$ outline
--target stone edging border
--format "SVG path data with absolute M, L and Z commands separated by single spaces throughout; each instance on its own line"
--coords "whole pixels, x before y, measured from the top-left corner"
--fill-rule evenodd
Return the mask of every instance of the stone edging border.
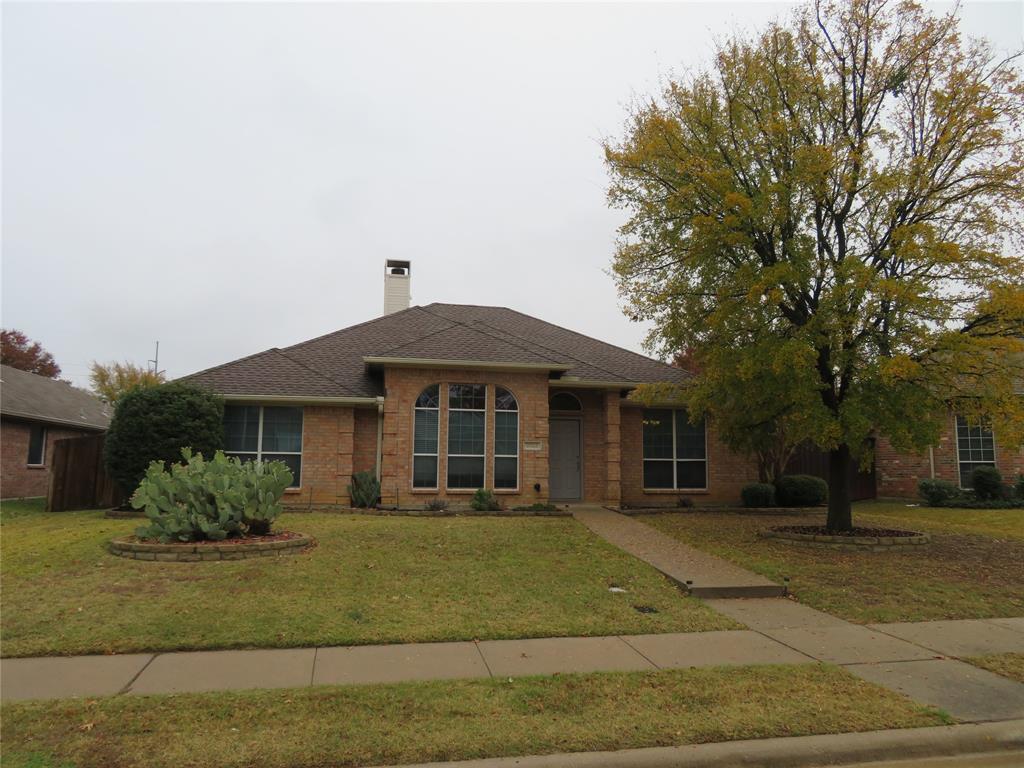
M 915 535 L 898 537 L 850 536 L 796 533 L 769 529 L 758 531 L 760 537 L 780 540 L 787 543 L 801 546 L 824 547 L 854 551 L 873 551 L 877 552 L 900 551 L 907 551 L 911 548 L 927 544 L 932 540 L 929 533 L 915 533 Z
M 191 543 L 167 544 L 133 541 L 126 537 L 112 539 L 108 544 L 108 550 L 115 555 L 131 559 L 167 562 L 187 562 L 236 560 L 276 556 L 282 554 L 294 554 L 314 544 L 315 540 L 310 535 L 300 534 L 293 538 L 280 540 L 209 543 L 195 544 Z

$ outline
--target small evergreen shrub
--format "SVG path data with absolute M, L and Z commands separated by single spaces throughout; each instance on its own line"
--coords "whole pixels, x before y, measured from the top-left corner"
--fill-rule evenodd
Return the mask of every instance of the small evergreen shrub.
M 776 491 L 775 486 L 769 483 L 751 483 L 744 486 L 741 491 L 742 502 L 744 507 L 771 507 L 775 506 Z
M 449 505 L 448 501 L 440 498 L 435 498 L 426 502 L 424 506 L 427 511 L 445 511 L 448 509 Z
M 921 480 L 918 485 L 918 492 L 921 498 L 930 506 L 936 507 L 945 505 L 960 495 L 960 491 L 954 483 L 946 480 L 934 478 L 930 478 Z
M 104 461 L 107 471 L 129 496 L 147 474 L 151 462 L 172 463 L 179 461 L 182 448 L 190 448 L 194 453 L 212 457 L 223 445 L 223 400 L 210 392 L 188 384 L 170 383 L 133 390 L 119 398 L 106 437 L 104 447 Z
M 1002 475 L 996 467 L 983 466 L 975 469 L 971 476 L 971 484 L 974 490 L 976 498 L 980 501 L 996 500 L 1002 498 Z
M 694 507 L 694 502 L 691 498 L 687 497 L 680 497 L 677 501 L 677 507 L 687 509 Z
M 471 501 L 471 507 L 477 511 L 498 511 L 502 509 L 501 505 L 492 492 L 481 488 L 476 491 Z
M 776 497 L 779 505 L 791 507 L 805 507 L 816 506 L 826 503 L 828 496 L 828 487 L 826 481 L 820 478 L 808 475 L 787 475 L 778 479 L 776 483 Z
M 143 539 L 155 539 L 163 543 L 175 541 L 188 542 L 206 539 L 217 541 L 246 532 L 256 535 L 268 534 L 273 522 L 281 512 L 280 499 L 293 480 L 292 471 L 282 462 L 243 462 L 235 457 L 228 458 L 219 450 L 209 462 L 186 448 L 180 451 L 185 462 L 166 469 L 163 461 L 153 461 L 131 499 L 132 508 L 144 510 L 150 524 L 136 529 L 136 535 Z
M 351 483 L 348 487 L 348 491 L 353 506 L 359 508 L 371 508 L 377 505 L 380 498 L 380 484 L 372 471 L 363 471 L 353 474 Z
M 1015 495 L 1018 500 L 1024 501 L 1024 473 L 1018 476 L 1015 486 Z

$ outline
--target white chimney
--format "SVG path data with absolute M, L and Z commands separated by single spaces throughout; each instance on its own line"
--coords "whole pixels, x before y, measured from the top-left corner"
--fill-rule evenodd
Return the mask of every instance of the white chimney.
M 411 277 L 411 261 L 389 260 L 385 261 L 384 315 L 395 313 L 409 308 L 411 299 L 410 283 Z

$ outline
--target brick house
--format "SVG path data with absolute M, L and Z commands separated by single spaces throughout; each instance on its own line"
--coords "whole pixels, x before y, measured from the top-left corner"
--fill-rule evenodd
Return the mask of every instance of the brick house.
M 0 498 L 38 497 L 47 495 L 54 444 L 57 440 L 105 432 L 111 416 L 107 405 L 87 392 L 62 381 L 58 381 L 7 366 L 0 366 L 0 466 Z
M 380 481 L 383 506 L 420 507 L 434 497 L 465 503 L 478 488 L 491 488 L 507 507 L 547 501 L 666 506 L 685 496 L 698 504 L 737 504 L 742 486 L 758 479 L 755 461 L 729 452 L 716 437 L 714 423 L 691 424 L 682 409 L 641 407 L 627 396 L 640 383 L 681 381 L 687 374 L 678 368 L 503 307 L 443 304 L 409 307 L 409 262 L 388 261 L 385 272 L 385 315 L 284 349 L 275 348 L 187 376 L 187 380 L 225 396 L 225 450 L 234 456 L 283 460 L 290 465 L 297 482 L 286 498 L 290 506 L 314 507 L 349 504 L 348 488 L 353 472 L 373 471 Z M 926 458 L 901 456 L 879 441 L 879 495 L 915 496 L 917 480 L 930 468 Z M 942 476 L 951 472 L 952 441 L 935 449 Z M 992 433 L 978 434 L 979 450 L 961 459 L 985 462 Z

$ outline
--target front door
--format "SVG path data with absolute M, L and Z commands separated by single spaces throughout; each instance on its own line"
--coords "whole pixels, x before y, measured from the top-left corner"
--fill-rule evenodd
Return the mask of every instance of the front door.
M 550 498 L 556 500 L 580 500 L 581 493 L 580 421 L 576 419 L 550 419 L 550 451 L 549 466 Z

